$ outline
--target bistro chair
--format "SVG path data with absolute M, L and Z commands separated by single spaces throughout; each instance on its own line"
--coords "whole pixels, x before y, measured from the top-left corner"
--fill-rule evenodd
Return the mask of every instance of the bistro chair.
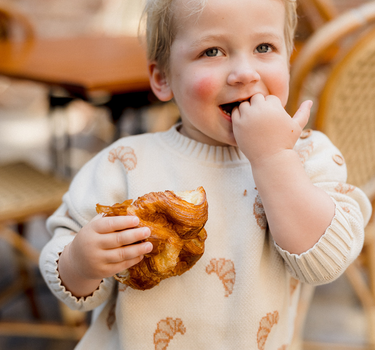
M 0 292 L 0 308 L 12 299 L 22 294 L 26 297 L 34 320 L 30 322 L 9 322 L 0 319 L 0 336 L 19 336 L 80 339 L 86 328 L 85 319 L 83 314 L 68 312 L 64 306 L 61 310 L 64 318 L 62 325 L 42 322 L 35 291 L 36 276 L 34 270 L 38 267 L 39 253 L 28 241 L 25 236 L 25 231 L 28 221 L 37 216 L 47 216 L 53 213 L 61 203 L 62 196 L 67 191 L 69 183 L 59 179 L 48 173 L 41 172 L 29 164 L 21 162 L 0 165 L 0 244 L 6 244 L 13 248 L 12 258 L 5 263 L 16 267 L 18 277 L 9 285 Z
M 311 27 L 312 30 L 314 31 L 320 28 L 321 26 L 335 18 L 338 14 L 338 11 L 334 3 L 330 0 L 299 0 L 298 4 L 303 13 L 304 18 L 305 18 Z
M 335 18 L 339 13 L 333 0 L 298 0 L 297 15 L 298 13 L 298 23 L 294 43 L 295 48 L 292 53 L 291 62 L 293 63 L 296 57 L 310 36 L 323 25 Z M 329 60 L 331 55 L 328 52 L 326 59 Z
M 322 66 L 322 56 L 333 46 L 339 48 L 335 56 L 324 68 L 326 78 L 321 91 L 315 91 L 314 103 L 318 106 L 312 127 L 325 133 L 343 154 L 348 170 L 348 183 L 352 184 L 363 189 L 372 202 L 374 209 L 375 199 L 375 2 L 373 1 L 346 12 L 317 30 L 306 43 L 291 67 L 290 94 L 287 109 L 292 116 L 298 108 L 309 80 Z M 373 217 L 365 230 L 365 240 L 364 247 L 358 259 L 348 267 L 345 273 L 363 307 L 366 317 L 368 329 L 367 336 L 367 349 L 375 349 L 375 225 Z M 303 324 L 312 294 L 310 286 L 303 286 L 307 297 L 302 299 L 301 312 L 298 317 Z M 301 343 L 303 327 L 300 326 L 295 335 L 295 343 Z
M 68 338 L 76 340 L 80 339 L 87 328 L 85 314 L 71 311 L 64 305 L 59 303 L 62 319 L 61 323 L 42 322 L 35 291 L 35 284 L 36 280 L 34 271 L 38 268 L 39 252 L 28 241 L 25 234 L 25 229 L 30 220 L 37 216 L 47 216 L 53 213 L 61 203 L 63 194 L 68 190 L 69 182 L 65 180 L 58 178 L 52 173 L 43 172 L 26 162 L 13 162 L 0 164 L 0 244 L 12 248 L 11 260 L 4 262 L 10 266 L 16 266 L 18 275 L 14 282 L 0 290 L 0 309 L 12 299 L 21 294 L 25 296 L 33 316 L 33 322 L 8 322 L 0 317 L 0 336 L 22 336 L 55 338 L 64 339 Z M 0 4 L 0 40 L 9 41 L 16 40 L 14 33 L 24 33 L 26 41 L 34 37 L 34 31 L 30 21 L 24 15 L 10 7 L 4 7 Z
M 0 41 L 17 40 L 32 40 L 35 35 L 33 26 L 30 20 L 21 12 L 17 10 L 13 7 L 5 4 L 0 4 Z
M 32 23 L 27 16 L 22 13 L 12 6 L 7 4 L 7 5 L 0 2 L 0 43 L 5 43 L 10 41 L 24 44 L 25 43 L 32 43 L 35 36 L 34 29 Z M 12 84 L 13 80 L 5 77 L 1 77 L 0 84 L 0 98 L 4 96 L 6 91 L 11 91 Z M 7 97 L 4 97 L 2 102 L 0 99 L 0 106 L 2 106 L 7 99 Z M 24 48 L 27 48 L 26 44 Z

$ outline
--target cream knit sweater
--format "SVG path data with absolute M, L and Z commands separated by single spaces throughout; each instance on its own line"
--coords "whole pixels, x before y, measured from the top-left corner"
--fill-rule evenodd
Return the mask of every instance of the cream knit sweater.
M 369 201 L 360 190 L 346 183 L 346 167 L 339 152 L 321 132 L 304 132 L 295 147 L 313 183 L 327 192 L 336 203 L 335 217 L 318 243 L 302 255 L 291 254 L 277 246 L 267 228 L 267 220 L 253 178 L 249 162 L 236 147 L 216 147 L 202 144 L 184 137 L 174 127 L 165 132 L 122 138 L 100 153 L 83 167 L 72 183 L 69 192 L 64 196 L 62 205 L 48 221 L 48 227 L 54 238 L 43 248 L 40 260 L 40 269 L 51 291 L 72 309 L 83 310 L 94 310 L 92 325 L 77 347 L 81 349 L 172 350 L 212 349 L 217 350 L 240 349 L 285 350 L 290 342 L 301 282 L 316 285 L 330 282 L 338 277 L 360 252 L 364 237 L 363 227 L 369 219 L 371 208 Z M 76 232 L 94 216 L 96 204 L 110 205 L 154 191 L 181 191 L 194 189 L 199 186 L 205 187 L 209 208 L 209 216 L 206 226 L 208 236 L 204 255 L 191 270 L 180 276 L 167 279 L 151 290 L 141 291 L 119 284 L 113 278 L 105 279 L 92 296 L 76 299 L 61 283 L 57 270 L 57 260 L 65 245 L 72 241 Z

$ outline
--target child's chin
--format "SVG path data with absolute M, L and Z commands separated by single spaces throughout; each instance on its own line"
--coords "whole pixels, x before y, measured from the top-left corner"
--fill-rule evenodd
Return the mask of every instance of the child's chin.
M 232 146 L 237 147 L 238 146 L 235 140 L 231 141 L 233 142 L 228 143 L 229 146 Z
M 221 138 L 213 139 L 213 144 L 216 146 L 220 146 L 224 147 L 229 146 L 237 146 L 236 140 L 234 138 L 232 134 L 232 137 Z
M 234 133 L 231 133 L 228 138 L 227 143 L 229 146 L 233 146 L 237 147 L 237 143 L 235 138 L 233 134 Z

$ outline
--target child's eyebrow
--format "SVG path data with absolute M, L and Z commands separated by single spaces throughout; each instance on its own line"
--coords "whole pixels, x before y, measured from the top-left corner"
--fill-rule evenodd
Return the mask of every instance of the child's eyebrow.
M 199 48 L 205 45 L 209 45 L 218 41 L 225 39 L 229 41 L 230 39 L 224 34 L 209 34 L 202 37 L 200 37 L 195 40 L 191 43 L 191 47 L 194 49 L 195 48 Z M 252 37 L 256 38 L 261 41 L 268 41 L 266 40 L 272 41 L 281 42 L 284 40 L 282 35 L 280 35 L 271 31 L 260 31 L 252 34 Z
M 279 41 L 283 41 L 283 36 L 280 35 L 272 32 L 266 31 L 268 32 L 258 32 L 256 33 L 257 37 L 261 38 L 263 40 L 270 40 Z
M 199 47 L 206 45 L 204 44 L 209 44 L 215 41 L 222 40 L 225 36 L 226 35 L 218 34 L 208 34 L 210 35 L 206 35 L 195 40 L 191 43 L 191 47 L 194 48 L 201 48 Z

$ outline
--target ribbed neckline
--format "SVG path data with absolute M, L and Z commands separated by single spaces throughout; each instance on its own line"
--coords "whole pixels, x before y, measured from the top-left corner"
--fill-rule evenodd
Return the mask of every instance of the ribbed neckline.
M 244 154 L 240 151 L 238 147 L 230 146 L 214 146 L 198 142 L 187 137 L 177 131 L 181 124 L 176 124 L 167 131 L 155 134 L 165 143 L 175 151 L 187 157 L 200 161 L 215 163 L 224 163 L 241 164 L 248 163 L 248 161 Z

